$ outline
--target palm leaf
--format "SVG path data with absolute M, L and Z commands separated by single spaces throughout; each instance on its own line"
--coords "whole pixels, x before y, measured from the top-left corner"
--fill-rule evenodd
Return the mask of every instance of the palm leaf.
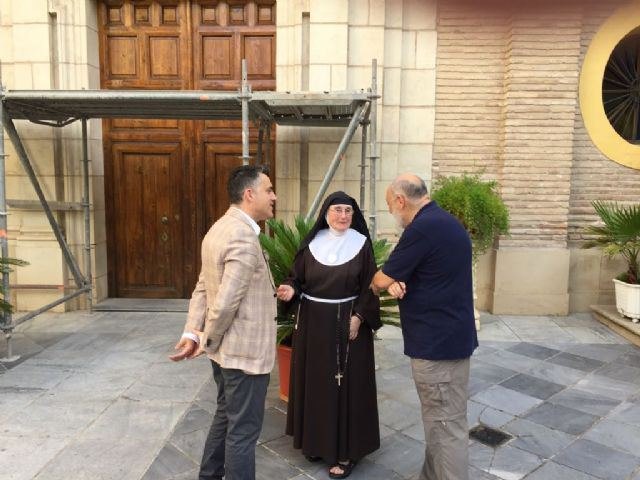
M 0 273 L 7 274 L 13 271 L 12 266 L 21 266 L 28 265 L 28 262 L 18 259 L 7 257 L 0 257 Z M 2 285 L 0 282 L 0 294 L 2 297 L 0 300 L 0 311 L 6 313 L 10 313 L 14 310 L 12 306 L 7 299 Z
M 267 256 L 269 265 L 275 284 L 280 285 L 289 275 L 297 251 L 302 241 L 311 230 L 314 224 L 314 220 L 308 220 L 301 216 L 296 216 L 292 228 L 283 221 L 278 219 L 271 219 L 266 221 L 272 236 L 261 234 L 259 238 L 261 245 Z M 380 297 L 381 319 L 383 323 L 395 325 L 399 325 L 399 314 L 397 306 L 397 301 L 384 291 Z M 277 342 L 281 343 L 291 336 L 294 323 L 292 315 L 285 314 L 280 305 L 276 321 L 278 325 Z M 387 259 L 391 249 L 391 244 L 385 239 L 380 239 L 373 242 L 374 255 L 377 267 L 380 268 Z
M 605 225 L 593 225 L 586 227 L 586 233 L 592 236 L 583 244 L 582 248 L 589 248 L 596 247 L 601 248 L 607 257 L 613 257 L 619 255 L 623 257 L 627 263 L 627 271 L 618 278 L 628 283 L 640 283 L 639 275 L 638 258 L 640 254 L 640 204 L 626 205 L 621 205 L 615 202 L 594 201 L 592 204 L 595 211 Z

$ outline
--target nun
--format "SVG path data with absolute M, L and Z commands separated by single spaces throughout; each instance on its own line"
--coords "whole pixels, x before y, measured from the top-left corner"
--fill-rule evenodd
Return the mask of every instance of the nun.
M 338 191 L 328 196 L 310 233 L 302 242 L 296 255 L 290 276 L 277 290 L 278 298 L 293 307 L 296 314 L 294 333 L 286 433 L 293 436 L 293 445 L 303 453 L 309 461 L 324 460 L 329 466 L 329 478 L 347 478 L 360 459 L 379 448 L 380 441 L 376 390 L 373 333 L 381 326 L 379 300 L 369 288 L 376 266 L 372 244 L 364 217 L 355 200 L 344 192 Z

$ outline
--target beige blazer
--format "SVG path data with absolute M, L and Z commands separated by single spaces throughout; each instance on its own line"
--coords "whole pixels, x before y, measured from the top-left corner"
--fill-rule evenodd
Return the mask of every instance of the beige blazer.
M 195 330 L 204 331 L 204 352 L 224 368 L 240 369 L 251 374 L 270 373 L 274 364 L 276 343 L 276 300 L 268 266 L 259 243 L 258 237 L 249 222 L 240 210 L 232 206 L 209 230 L 202 241 L 202 269 L 190 301 L 185 331 Z

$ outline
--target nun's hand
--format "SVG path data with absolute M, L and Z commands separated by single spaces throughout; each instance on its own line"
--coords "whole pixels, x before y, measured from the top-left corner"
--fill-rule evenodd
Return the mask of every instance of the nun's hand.
M 276 291 L 276 295 L 278 299 L 287 302 L 291 300 L 295 294 L 295 290 L 289 285 L 285 284 L 281 284 Z
M 352 315 L 350 321 L 349 340 L 354 340 L 357 338 L 359 330 L 361 323 L 361 319 L 356 315 Z

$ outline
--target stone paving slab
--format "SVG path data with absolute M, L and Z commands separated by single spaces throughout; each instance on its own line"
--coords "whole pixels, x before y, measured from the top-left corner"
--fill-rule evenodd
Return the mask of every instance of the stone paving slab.
M 629 424 L 640 427 L 640 403 L 627 403 L 625 402 L 615 409 L 613 413 L 610 417 L 611 420 L 617 421 L 623 423 Z
M 515 345 L 507 349 L 508 351 L 529 357 L 535 359 L 541 360 L 545 360 L 558 354 L 562 352 L 556 349 L 550 348 L 535 344 L 527 342 L 523 342 Z
M 586 357 L 566 352 L 563 352 L 551 358 L 549 362 L 585 372 L 591 372 L 602 366 L 604 362 Z
M 487 472 L 505 480 L 518 480 L 523 478 L 537 468 L 543 463 L 543 459 L 536 455 L 508 445 L 495 450 L 488 471 Z
M 385 398 L 378 401 L 379 418 L 381 423 L 397 431 L 402 430 L 418 423 L 421 421 L 421 413 L 419 409 L 407 405 L 401 402 L 389 398 Z
M 216 406 L 216 393 L 209 362 L 203 358 L 177 364 L 166 360 L 183 327 L 184 312 L 76 312 L 68 314 L 45 314 L 18 327 L 15 346 L 22 345 L 24 356 L 15 364 L 0 364 L 0 479 L 72 479 L 194 480 L 207 432 Z M 468 412 L 469 426 L 484 425 L 505 430 L 514 438 L 496 449 L 470 439 L 470 478 L 474 480 L 602 480 L 609 479 L 640 480 L 640 350 L 584 313 L 561 318 L 483 315 L 480 347 L 472 359 Z M 422 463 L 425 446 L 419 405 L 399 329 L 384 326 L 375 343 L 380 416 L 381 448 L 361 461 L 350 477 L 356 480 L 415 480 Z M 278 378 L 275 370 L 269 386 L 264 423 L 257 450 L 257 480 L 327 480 L 327 464 L 308 462 L 284 434 L 287 405 L 278 398 Z
M 144 480 L 151 480 L 171 478 L 175 478 L 180 476 L 193 474 L 193 478 L 197 478 L 197 472 L 198 464 L 183 453 L 170 443 L 167 443 L 160 451 L 156 459 L 148 469 L 142 478 Z
M 574 384 L 583 378 L 584 378 L 584 373 L 574 369 L 551 363 L 544 361 L 545 362 L 538 363 L 531 367 L 527 372 L 530 375 L 553 382 L 569 386 Z
M 575 436 L 523 419 L 519 418 L 507 424 L 503 430 L 515 436 L 514 440 L 509 443 L 512 446 L 547 459 L 551 458 L 575 440 Z
M 635 384 L 611 379 L 603 376 L 592 374 L 594 375 L 589 375 L 580 380 L 575 384 L 575 388 L 607 397 L 617 400 L 624 400 L 640 390 L 640 386 Z
M 597 343 L 578 343 L 574 344 L 568 344 L 564 346 L 564 351 L 603 362 L 612 362 L 629 352 L 637 352 L 638 349 L 634 346 L 630 344 L 612 344 L 612 345 Z
M 367 457 L 377 464 L 385 466 L 395 472 L 402 478 L 408 478 L 420 470 L 423 461 L 425 448 L 424 443 L 398 433 L 381 440 L 381 448 Z
M 640 427 L 632 425 L 625 424 L 615 421 L 604 419 L 587 432 L 582 438 L 608 446 L 614 449 L 640 457 Z
M 556 456 L 554 460 L 561 464 L 582 472 L 590 474 L 598 478 L 610 480 L 623 480 L 627 478 L 637 469 L 640 464 L 640 458 L 616 450 L 588 440 L 579 439 Z
M 615 363 L 619 364 L 628 365 L 634 367 L 640 367 L 640 354 L 633 352 L 623 354 L 615 359 Z
M 631 366 L 617 363 L 613 363 L 607 364 L 595 371 L 593 374 L 606 377 L 610 379 L 622 381 L 635 384 L 636 385 L 640 385 L 640 369 L 636 366 Z
M 108 408 L 109 402 L 105 400 L 100 401 L 94 400 L 69 402 L 64 400 L 53 400 L 44 395 L 29 404 L 28 409 L 28 414 L 14 415 L 2 422 L 2 434 L 17 437 L 32 436 L 37 432 L 48 437 L 60 439 L 72 438 L 83 431 L 99 416 Z
M 4 434 L 0 436 L 0 465 L 2 469 L 3 478 L 14 480 L 31 480 L 52 460 L 62 451 L 65 449 L 70 439 L 65 439 L 45 437 L 37 435 L 19 436 L 15 436 Z
M 10 418 L 38 398 L 45 394 L 46 390 L 38 388 L 3 387 L 2 387 L 0 387 L 0 423 Z
M 494 428 L 500 428 L 512 421 L 515 417 L 509 413 L 469 400 L 467 407 L 467 417 L 470 428 L 480 424 Z
M 524 374 L 519 374 L 499 384 L 502 386 L 530 396 L 538 399 L 545 400 L 557 393 L 563 390 L 565 386 L 545 380 L 537 378 L 533 376 Z
M 540 363 L 540 361 L 532 359 L 524 355 L 520 355 L 507 350 L 499 350 L 494 353 L 483 358 L 485 362 L 501 367 L 504 367 L 508 366 L 508 368 L 522 373 L 527 372 L 536 365 Z
M 553 327 L 527 327 L 519 328 L 517 332 L 517 336 L 520 340 L 534 343 L 547 344 L 553 342 L 558 342 L 571 341 L 576 337 L 572 333 L 569 328 L 565 328 L 554 325 Z M 587 331 L 587 329 L 580 329 L 583 331 Z
M 548 462 L 527 476 L 527 480 L 550 480 L 554 479 L 571 480 L 597 480 L 598 478 L 568 467 L 552 462 Z
M 473 355 L 471 363 L 471 376 L 475 378 L 487 381 L 493 383 L 499 383 L 516 376 L 520 373 L 517 371 L 484 362 Z
M 132 480 L 141 478 L 149 466 L 149 453 L 161 451 L 165 440 L 161 437 L 157 438 L 121 437 L 114 441 L 105 441 L 104 439 L 79 437 L 70 442 L 50 461 L 42 468 L 34 478 L 38 480 L 68 480 L 72 473 L 74 480 L 117 479 Z
M 470 466 L 469 471 L 469 477 L 470 479 L 479 480 L 500 480 L 495 476 L 490 474 L 473 466 Z
M 620 404 L 620 401 L 579 389 L 570 387 L 553 396 L 549 400 L 550 403 L 561 405 L 581 411 L 590 414 L 602 417 L 611 412 L 614 408 Z
M 574 435 L 579 435 L 583 433 L 593 425 L 600 417 L 582 412 L 571 408 L 549 403 L 544 403 L 527 414 L 524 418 L 535 423 L 563 432 Z
M 522 414 L 530 410 L 541 403 L 543 401 L 533 397 L 499 385 L 495 385 L 471 397 L 471 399 L 477 402 L 514 415 Z

